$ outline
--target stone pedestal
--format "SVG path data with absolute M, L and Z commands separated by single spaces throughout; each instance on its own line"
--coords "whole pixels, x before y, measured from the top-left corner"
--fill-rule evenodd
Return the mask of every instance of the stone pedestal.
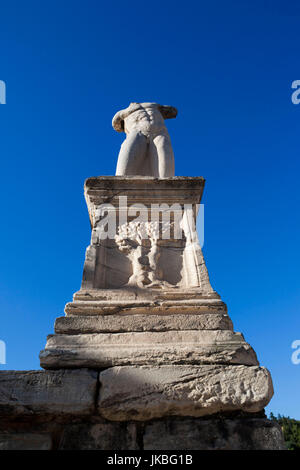
M 268 371 L 259 365 L 256 355 L 241 333 L 235 333 L 226 306 L 211 286 L 196 230 L 196 219 L 204 186 L 204 178 L 176 177 L 160 179 L 149 177 L 98 177 L 88 179 L 85 184 L 85 194 L 92 230 L 91 245 L 87 248 L 81 289 L 74 294 L 73 302 L 66 304 L 65 316 L 56 319 L 55 334 L 48 337 L 46 348 L 40 353 L 41 366 L 46 369 L 84 368 L 101 370 L 99 378 L 101 384 L 98 406 L 99 415 L 109 422 L 146 422 L 150 420 L 191 417 L 195 419 L 227 413 L 261 413 L 273 395 L 272 381 Z M 148 448 L 158 449 L 155 438 L 151 435 Z
M 136 368 L 129 370 L 129 381 L 123 382 L 127 369 L 111 368 L 101 373 L 88 369 L 35 371 L 0 371 L 0 450 L 110 450 L 114 451 L 169 450 L 216 450 L 233 449 L 242 450 L 265 449 L 285 449 L 280 427 L 277 423 L 266 419 L 263 412 L 223 413 L 200 417 L 168 416 L 147 419 L 158 415 L 154 412 L 165 405 L 165 414 L 171 415 L 178 395 L 186 398 L 185 412 L 190 412 L 193 405 L 193 399 L 187 395 L 193 390 L 199 397 L 199 410 L 205 396 L 200 397 L 203 385 L 198 389 L 202 376 L 207 382 L 207 390 L 212 384 L 209 368 L 204 377 L 202 368 L 188 368 L 186 377 L 177 371 L 176 376 L 168 373 L 162 381 L 164 371 L 155 369 L 150 393 L 143 395 L 143 383 L 137 383 Z M 116 382 L 119 376 L 124 395 L 117 398 Z M 247 390 L 248 385 L 242 372 L 235 377 L 234 387 L 239 376 Z M 148 380 L 149 369 L 143 368 L 144 379 Z M 135 402 L 137 412 L 137 419 L 132 419 Z M 159 387 L 155 392 L 155 382 L 161 382 Z M 256 377 L 261 384 L 260 372 Z M 138 385 L 135 396 L 134 385 Z M 163 401 L 158 405 L 160 395 Z M 257 394 L 255 398 L 257 404 L 259 399 Z M 136 403 L 139 396 L 140 406 Z M 207 406 L 212 406 L 208 399 Z M 248 394 L 247 403 L 251 399 Z M 130 406 L 130 398 L 134 400 Z M 223 388 L 230 386 L 229 382 Z M 131 416 L 128 421 L 126 416 Z

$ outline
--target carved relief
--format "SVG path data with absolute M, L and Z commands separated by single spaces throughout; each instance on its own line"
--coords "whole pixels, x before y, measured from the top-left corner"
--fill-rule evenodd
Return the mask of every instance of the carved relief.
M 120 251 L 126 254 L 131 261 L 132 269 L 132 273 L 127 284 L 132 286 L 157 288 L 168 287 L 174 287 L 162 279 L 162 273 L 159 267 L 158 262 L 160 255 L 160 250 L 159 241 L 162 237 L 163 233 L 170 230 L 170 224 L 159 222 L 142 222 L 132 221 L 119 226 L 115 241 Z

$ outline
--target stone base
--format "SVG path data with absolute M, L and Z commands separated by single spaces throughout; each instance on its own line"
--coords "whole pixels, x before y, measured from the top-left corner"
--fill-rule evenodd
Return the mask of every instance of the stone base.
M 72 419 L 63 423 L 49 422 L 42 424 L 35 423 L 33 415 L 29 422 L 16 423 L 12 422 L 0 423 L 0 450 L 109 450 L 114 451 L 131 450 L 135 451 L 144 450 L 236 450 L 286 450 L 281 430 L 278 424 L 265 418 L 254 418 L 248 417 L 238 418 L 221 416 L 209 419 L 195 418 L 166 418 L 147 423 L 113 423 L 102 420 L 92 419 L 88 421 L 78 421 L 74 423 Z
M 267 420 L 263 411 L 255 412 L 263 406 L 270 392 L 269 375 L 265 369 L 257 367 L 229 366 L 226 371 L 220 366 L 207 366 L 206 370 L 187 368 L 176 369 L 170 377 L 170 370 L 158 368 L 151 373 L 150 368 L 115 368 L 100 372 L 85 369 L 48 371 L 0 371 L 0 450 L 56 450 L 60 449 L 87 450 L 225 450 L 285 449 L 282 433 L 277 423 Z M 201 409 L 215 413 L 208 417 L 196 417 Z M 152 381 L 145 391 L 146 375 L 151 374 Z M 238 411 L 243 405 L 247 410 L 247 402 L 252 413 Z M 130 374 L 141 381 L 139 386 L 129 378 Z M 208 389 L 210 400 L 205 403 L 205 393 Z M 231 404 L 229 408 L 223 399 L 227 397 Z M 128 387 L 123 387 L 125 375 Z M 205 380 L 201 384 L 201 372 Z
M 0 405 L 12 438 L 3 439 L 4 446 L 16 446 L 20 439 L 30 443 L 30 434 L 40 434 L 45 439 L 42 443 L 37 440 L 28 445 L 64 449 L 108 449 L 112 450 L 165 449 L 258 449 L 282 448 L 280 429 L 264 418 L 263 409 L 274 394 L 270 373 L 259 365 L 255 352 L 240 333 L 235 333 L 225 304 L 211 286 L 195 227 L 204 184 L 203 178 L 98 177 L 88 179 L 85 184 L 85 193 L 92 229 L 91 245 L 87 248 L 81 288 L 65 308 L 66 318 L 58 318 L 55 325 L 55 334 L 48 336 L 46 347 L 40 354 L 41 366 L 49 371 L 2 375 L 6 386 L 1 388 L 0 373 Z M 114 224 L 113 237 L 103 238 L 103 203 Z M 29 428 L 17 426 L 18 436 L 12 429 L 12 419 L 23 414 Z M 135 218 L 137 207 L 141 217 Z
M 160 365 L 183 364 L 227 364 L 258 365 L 256 354 L 249 344 L 245 341 L 241 333 L 235 333 L 230 330 L 186 330 L 174 331 L 109 333 L 79 334 L 74 335 L 66 334 L 49 335 L 45 349 L 40 354 L 40 364 L 46 369 L 73 368 L 105 368 L 113 366 L 136 365 Z
M 143 437 L 143 445 L 145 450 L 285 450 L 285 446 L 280 427 L 275 423 L 267 419 L 261 418 L 235 418 L 217 417 L 213 419 L 180 418 L 159 420 L 153 422 L 145 427 Z

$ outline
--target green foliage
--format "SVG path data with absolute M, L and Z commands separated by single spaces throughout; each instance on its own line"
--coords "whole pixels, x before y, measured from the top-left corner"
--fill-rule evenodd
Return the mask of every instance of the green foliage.
M 275 421 L 281 426 L 283 433 L 284 437 L 288 450 L 296 450 L 300 451 L 300 421 L 287 417 L 278 414 L 277 418 L 272 412 L 270 415 L 270 419 Z

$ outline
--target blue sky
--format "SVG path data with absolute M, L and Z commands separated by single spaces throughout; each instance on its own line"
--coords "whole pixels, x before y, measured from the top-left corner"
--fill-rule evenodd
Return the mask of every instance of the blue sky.
M 167 122 L 175 153 L 176 175 L 205 176 L 206 186 L 202 201 L 205 205 L 205 238 L 204 253 L 213 286 L 226 302 L 236 331 L 241 331 L 256 351 L 261 364 L 269 368 L 274 382 L 275 396 L 266 410 L 300 419 L 299 387 L 300 367 L 291 363 L 291 343 L 300 337 L 300 288 L 299 153 L 300 107 L 291 102 L 292 82 L 300 78 L 299 45 L 300 2 L 268 1 L 243 1 L 129 2 L 75 1 L 10 1 L 1 5 L 1 50 L 0 77 L 7 85 L 7 105 L 0 105 L 1 204 L 0 337 L 7 344 L 7 364 L 0 369 L 39 369 L 38 353 L 44 347 L 47 334 L 52 333 L 55 318 L 63 314 L 64 305 L 80 287 L 85 249 L 89 243 L 90 229 L 83 193 L 83 181 L 90 176 L 114 174 L 119 148 L 124 136 L 115 132 L 110 125 L 115 112 L 134 101 L 150 101 L 177 106 L 178 118 Z

